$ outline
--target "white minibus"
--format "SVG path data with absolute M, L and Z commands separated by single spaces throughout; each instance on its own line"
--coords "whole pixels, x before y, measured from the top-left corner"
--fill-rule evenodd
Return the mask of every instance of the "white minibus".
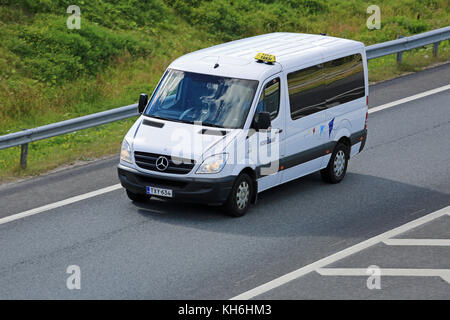
M 320 170 L 322 179 L 329 183 L 338 183 L 344 178 L 349 160 L 364 149 L 367 135 L 368 97 L 367 63 L 364 43 L 322 35 L 287 33 L 272 33 L 217 45 L 182 56 L 170 64 L 150 98 L 145 94 L 141 94 L 138 106 L 141 115 L 123 139 L 118 172 L 121 183 L 132 201 L 143 201 L 152 197 L 185 202 L 198 202 L 214 205 L 222 205 L 231 216 L 243 216 L 252 203 L 256 203 L 257 193 Z

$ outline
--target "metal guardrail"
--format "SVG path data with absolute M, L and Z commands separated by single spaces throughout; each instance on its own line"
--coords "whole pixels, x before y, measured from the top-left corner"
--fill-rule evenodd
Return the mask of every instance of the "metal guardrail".
M 389 41 L 373 45 L 366 47 L 366 54 L 368 60 L 388 55 L 397 53 L 398 54 L 402 52 L 432 44 L 435 44 L 434 50 L 434 54 L 437 55 L 437 48 L 440 42 L 446 40 L 450 39 L 450 26 L 444 28 L 438 29 L 423 33 L 407 37 L 403 37 L 396 40 Z
M 0 136 L 0 149 L 3 149 L 28 143 L 68 133 L 120 120 L 132 117 L 138 115 L 137 104 L 126 106 L 105 111 L 84 116 L 46 125 L 9 134 Z
M 21 149 L 20 164 L 22 168 L 26 168 L 27 164 L 28 143 L 65 134 L 88 128 L 97 126 L 132 117 L 138 115 L 137 104 L 126 106 L 105 111 L 67 120 L 31 129 L 27 129 L 22 131 L 0 136 L 0 150 L 11 147 L 20 145 Z
M 11 147 L 21 145 L 21 167 L 26 168 L 26 158 L 28 147 L 28 143 L 96 126 L 132 117 L 138 115 L 137 108 L 137 104 L 126 106 L 76 118 L 43 126 L 35 128 L 0 136 L 0 150 Z M 446 27 L 427 32 L 386 42 L 373 45 L 366 47 L 367 60 L 369 60 L 392 54 L 397 54 L 397 61 L 401 62 L 403 52 L 428 45 L 434 44 L 433 54 L 437 57 L 439 42 L 450 39 L 450 27 Z

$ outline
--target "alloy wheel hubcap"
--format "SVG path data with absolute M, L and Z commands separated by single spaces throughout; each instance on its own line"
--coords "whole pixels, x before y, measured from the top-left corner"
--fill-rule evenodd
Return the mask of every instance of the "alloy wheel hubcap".
M 246 181 L 242 181 L 238 187 L 236 197 L 237 207 L 242 210 L 243 209 L 246 207 L 249 199 L 249 195 L 250 191 L 249 190 L 249 186 L 247 182 Z
M 345 168 L 345 153 L 341 150 L 339 150 L 336 155 L 334 161 L 334 173 L 336 177 L 340 177 L 343 173 Z

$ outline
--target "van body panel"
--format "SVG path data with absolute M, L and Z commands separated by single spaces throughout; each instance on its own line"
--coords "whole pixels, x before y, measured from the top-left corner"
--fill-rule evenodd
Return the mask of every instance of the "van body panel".
M 253 141 L 253 149 L 267 147 L 267 151 L 262 149 L 259 155 L 263 157 L 268 154 L 269 149 L 276 150 L 278 153 L 277 161 L 272 161 L 257 169 L 256 175 L 258 182 L 258 192 L 279 184 L 281 181 L 281 176 L 279 173 L 279 159 L 283 158 L 285 154 L 285 138 L 286 134 L 285 125 L 286 101 L 283 98 L 286 87 L 286 83 L 284 79 L 284 73 L 278 73 L 266 79 L 261 84 L 258 92 L 258 96 L 261 97 L 262 92 L 269 82 L 276 80 L 279 80 L 279 105 L 277 115 L 271 121 L 271 130 L 267 131 L 255 132 L 250 140 Z M 253 107 L 256 109 L 258 106 L 257 104 Z M 257 110 L 253 110 L 254 115 L 257 111 Z M 257 165 L 262 165 L 262 163 L 257 163 Z
M 298 90 L 301 92 L 303 86 L 307 88 L 309 80 L 317 83 L 318 94 L 323 90 L 324 78 L 319 69 L 314 69 L 309 75 L 307 71 L 298 85 L 293 81 L 296 85 L 285 91 L 285 99 L 287 108 L 286 113 L 286 138 L 285 140 L 286 158 L 283 162 L 287 163 L 281 172 L 281 182 L 286 182 L 298 177 L 308 174 L 320 168 L 321 160 L 320 156 L 310 160 L 307 156 L 305 160 L 302 155 L 307 155 L 308 151 L 317 150 L 318 147 L 326 142 L 326 110 L 323 105 L 318 105 L 316 110 L 323 110 L 295 119 L 292 118 L 292 109 L 289 90 L 293 91 Z M 314 56 L 307 63 L 299 64 L 284 71 L 287 77 L 292 74 L 295 80 L 295 73 L 304 71 L 323 63 L 323 50 L 318 50 Z M 300 95 L 299 99 L 307 98 Z M 308 79 L 311 75 L 312 79 Z

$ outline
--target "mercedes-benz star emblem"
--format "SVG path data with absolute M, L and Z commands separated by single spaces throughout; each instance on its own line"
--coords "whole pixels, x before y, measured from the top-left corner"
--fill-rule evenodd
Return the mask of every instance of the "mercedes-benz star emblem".
M 169 162 L 167 158 L 163 156 L 160 156 L 156 161 L 156 168 L 160 171 L 165 171 L 167 168 L 169 164 Z

